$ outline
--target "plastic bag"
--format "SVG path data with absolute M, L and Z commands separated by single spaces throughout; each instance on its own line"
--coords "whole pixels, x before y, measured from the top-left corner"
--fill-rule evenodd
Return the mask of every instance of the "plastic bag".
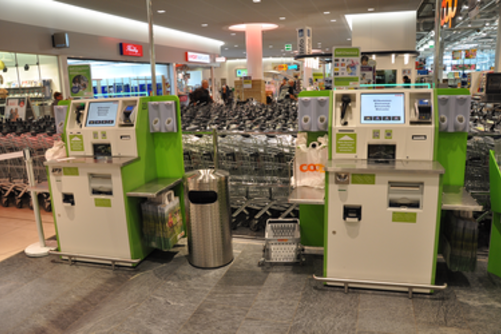
M 47 150 L 45 154 L 45 157 L 47 161 L 52 161 L 64 158 L 68 157 L 67 156 L 65 147 L 65 143 L 59 140 L 55 141 L 53 147 Z
M 328 136 L 318 137 L 317 141 L 313 142 L 308 146 L 306 144 L 306 137 L 298 136 L 297 142 L 294 171 L 295 180 L 293 182 L 293 186 L 304 186 L 318 188 L 325 188 L 325 165 L 328 159 Z
M 185 234 L 181 212 L 179 197 L 175 197 L 173 191 L 169 191 L 160 196 L 157 201 L 148 201 L 142 204 L 143 221 L 142 226 L 145 243 L 154 248 L 166 251 L 172 248 Z

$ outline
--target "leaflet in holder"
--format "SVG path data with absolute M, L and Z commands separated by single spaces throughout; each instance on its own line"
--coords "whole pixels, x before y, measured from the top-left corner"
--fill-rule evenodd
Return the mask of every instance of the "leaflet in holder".
M 405 97 L 404 93 L 387 93 L 385 94 L 361 94 L 361 124 L 405 124 Z
M 108 102 L 93 102 L 89 103 L 87 115 L 86 127 L 111 127 L 115 126 L 117 116 L 119 101 L 110 101 Z

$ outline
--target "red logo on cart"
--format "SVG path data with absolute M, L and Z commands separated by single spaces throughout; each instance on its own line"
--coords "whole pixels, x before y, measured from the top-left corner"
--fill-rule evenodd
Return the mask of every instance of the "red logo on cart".
M 120 43 L 120 47 L 121 55 L 131 56 L 142 57 L 143 55 L 143 49 L 141 45 L 132 44 L 128 43 Z
M 300 166 L 300 171 L 303 172 L 316 172 L 325 173 L 324 166 L 325 165 L 319 164 L 303 164 L 301 165 Z

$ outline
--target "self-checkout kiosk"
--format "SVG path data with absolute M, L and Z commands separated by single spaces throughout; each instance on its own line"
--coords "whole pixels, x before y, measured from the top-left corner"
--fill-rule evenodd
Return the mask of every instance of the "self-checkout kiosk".
M 72 260 L 99 262 L 110 262 L 121 265 L 133 266 L 146 257 L 152 249 L 142 241 L 141 233 L 141 203 L 147 198 L 153 198 L 168 190 L 174 190 L 183 203 L 181 180 L 184 174 L 181 132 L 171 124 L 180 124 L 180 111 L 178 97 L 168 96 L 87 100 L 79 100 L 60 103 L 67 106 L 66 119 L 64 123 L 62 136 L 65 142 L 68 158 L 46 162 L 48 173 L 59 248 L 55 253 Z M 167 126 L 160 128 L 155 127 L 165 113 Z M 156 124 L 151 128 L 149 115 L 157 113 Z M 61 107 L 61 114 L 66 111 Z
M 464 189 L 467 135 L 469 119 L 469 96 L 467 90 L 455 89 L 435 89 L 418 85 L 410 88 L 396 87 L 377 87 L 337 90 L 329 92 L 304 92 L 299 95 L 299 125 L 308 135 L 308 143 L 325 134 L 318 129 L 314 132 L 303 124 L 321 122 L 323 116 L 321 105 L 329 104 L 329 160 L 324 168 L 326 181 L 325 190 L 311 189 L 294 189 L 289 200 L 300 205 L 302 245 L 324 246 L 324 275 L 316 278 L 328 285 L 350 287 L 381 289 L 425 293 L 443 289 L 447 285 L 435 285 L 437 257 L 440 251 L 449 266 L 455 247 L 441 227 L 442 217 L 472 217 L 472 212 L 482 209 Z

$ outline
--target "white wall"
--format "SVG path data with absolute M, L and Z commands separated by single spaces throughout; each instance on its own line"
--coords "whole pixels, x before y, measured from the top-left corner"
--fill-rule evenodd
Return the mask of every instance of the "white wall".
M 373 51 L 414 50 L 416 47 L 416 11 L 404 11 L 400 12 L 349 15 L 345 15 L 352 28 L 352 45 L 361 47 L 362 51 L 370 52 Z

